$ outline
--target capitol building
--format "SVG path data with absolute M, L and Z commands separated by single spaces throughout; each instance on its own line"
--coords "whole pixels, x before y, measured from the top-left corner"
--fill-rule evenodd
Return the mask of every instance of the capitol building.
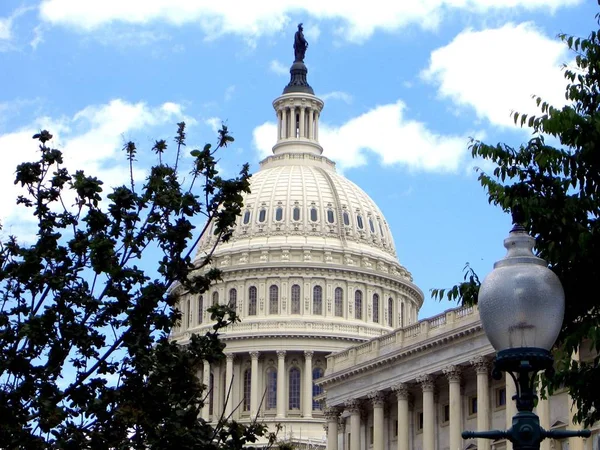
M 184 345 L 193 333 L 204 333 L 213 327 L 207 309 L 212 303 L 227 303 L 236 309 L 241 320 L 221 333 L 227 359 L 217 365 L 205 363 L 200 376 L 210 392 L 201 418 L 215 422 L 223 415 L 245 424 L 257 418 L 273 431 L 280 424 L 279 439 L 299 449 L 356 450 L 417 450 L 510 449 L 509 441 L 462 440 L 461 431 L 509 428 L 516 409 L 511 399 L 515 392 L 513 380 L 491 380 L 491 367 L 494 351 L 483 331 L 476 306 L 459 308 L 419 321 L 417 317 L 425 296 L 415 284 L 409 271 L 398 262 L 392 231 L 377 204 L 359 187 L 336 172 L 335 164 L 319 144 L 319 123 L 324 104 L 308 85 L 306 65 L 297 59 L 291 68 L 291 81 L 273 102 L 278 124 L 272 155 L 264 159 L 251 179 L 251 193 L 245 194 L 243 210 L 230 241 L 218 245 L 212 257 L 212 266 L 222 270 L 222 280 L 201 295 L 181 296 L 182 323 L 171 338 Z M 545 429 L 574 429 L 572 404 L 566 390 L 539 401 L 536 410 Z M 591 438 L 543 442 L 541 449 L 600 450 L 597 428 Z M 215 244 L 212 233 L 206 232 L 199 245 L 196 259 L 201 261 Z

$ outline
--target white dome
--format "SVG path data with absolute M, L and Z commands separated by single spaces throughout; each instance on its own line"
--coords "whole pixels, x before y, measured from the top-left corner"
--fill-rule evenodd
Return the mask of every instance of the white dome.
M 325 157 L 309 154 L 286 153 L 266 158 L 261 164 L 261 170 L 251 177 L 251 192 L 245 195 L 242 215 L 238 220 L 234 233 L 229 242 L 219 246 L 218 252 L 243 248 L 280 248 L 284 246 L 309 246 L 313 249 L 326 249 L 330 251 L 349 251 L 358 255 L 375 258 L 397 265 L 392 235 L 381 211 L 369 196 L 355 184 L 335 172 L 335 164 Z M 200 245 L 200 255 L 209 250 L 214 243 L 212 233 L 208 233 Z

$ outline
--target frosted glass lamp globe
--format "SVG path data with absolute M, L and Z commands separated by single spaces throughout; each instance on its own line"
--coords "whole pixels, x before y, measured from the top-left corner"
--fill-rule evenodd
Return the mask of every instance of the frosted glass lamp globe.
M 503 259 L 495 263 L 493 271 L 487 276 L 480 287 L 478 304 L 482 323 L 486 335 L 497 352 L 524 348 L 550 350 L 556 341 L 562 325 L 565 305 L 563 288 L 557 276 L 547 266 L 547 262 L 533 254 L 534 240 L 521 226 L 515 226 L 503 243 L 508 252 Z

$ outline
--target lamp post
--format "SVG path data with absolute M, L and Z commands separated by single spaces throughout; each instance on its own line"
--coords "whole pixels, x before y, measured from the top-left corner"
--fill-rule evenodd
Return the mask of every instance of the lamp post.
M 481 284 L 478 304 L 484 332 L 497 352 L 492 375 L 496 379 L 501 379 L 503 372 L 511 376 L 516 385 L 516 404 L 518 412 L 513 418 L 512 427 L 507 430 L 484 431 L 478 432 L 466 431 L 461 434 L 463 438 L 507 439 L 512 442 L 514 450 L 539 450 L 541 441 L 546 438 L 589 437 L 591 433 L 587 430 L 575 431 L 545 430 L 540 426 L 538 416 L 533 413 L 536 397 L 534 385 L 537 372 L 544 371 L 550 375 L 553 370 L 553 358 L 550 351 L 561 329 L 564 315 L 564 292 L 559 279 L 547 266 L 547 262 L 533 254 L 534 240 L 520 224 L 520 220 L 513 214 L 513 227 L 504 243 L 507 252 L 506 256 L 494 264 L 494 269 Z

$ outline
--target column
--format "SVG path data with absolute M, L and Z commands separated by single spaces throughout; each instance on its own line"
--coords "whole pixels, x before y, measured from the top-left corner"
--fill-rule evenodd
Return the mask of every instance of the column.
M 288 128 L 289 126 L 288 133 L 288 137 L 291 138 L 295 138 L 296 117 L 296 113 L 295 106 L 294 108 L 293 106 L 289 108 L 290 113 L 289 118 Z
M 278 362 L 277 371 L 277 418 L 285 418 L 285 359 L 286 351 L 277 351 Z
M 435 418 L 434 395 L 434 381 L 432 375 L 421 375 L 415 380 L 421 385 L 423 396 L 423 449 L 434 449 L 435 429 Z
M 222 374 L 220 365 L 216 364 L 213 368 L 213 407 L 212 422 L 217 422 L 219 419 L 223 411 L 223 405 L 221 397 L 223 390 L 221 386 L 222 378 L 221 374 Z
M 318 140 L 318 132 L 319 128 L 318 124 L 320 115 L 318 111 L 316 112 L 315 113 L 314 132 L 314 140 Z
M 283 139 L 287 138 L 287 108 L 283 108 L 281 112 L 282 112 L 282 121 L 281 134 L 281 138 Z
M 360 413 L 361 415 L 360 406 L 360 402 L 355 399 L 348 401 L 345 405 L 346 409 L 350 414 L 350 441 L 349 450 L 360 450 Z
M 506 408 L 505 412 L 506 416 L 506 429 L 512 428 L 512 422 L 513 416 L 517 414 L 516 402 L 512 399 L 516 394 L 516 386 L 511 376 L 507 373 L 505 373 L 505 377 L 506 403 Z M 506 446 L 506 450 L 513 450 L 512 442 L 507 441 Z
M 305 138 L 305 109 L 302 105 L 300 108 L 299 128 L 299 137 L 301 138 Z
M 312 388 L 312 363 L 313 351 L 306 350 L 308 351 L 304 351 L 305 358 L 304 373 L 304 386 L 303 417 L 308 418 L 312 418 L 312 405 L 313 401 Z
M 313 125 L 314 117 L 314 109 L 310 108 L 309 111 L 308 131 L 307 136 L 310 139 L 314 139 L 314 123 Z
M 234 377 L 233 372 L 233 366 L 235 354 L 231 353 L 226 353 L 226 377 L 225 396 L 224 400 L 225 404 L 225 418 L 230 419 L 233 411 L 233 405 L 235 402 L 233 396 L 233 381 Z
M 259 374 L 258 365 L 259 351 L 254 351 L 250 352 L 251 360 L 251 401 L 250 414 L 252 418 L 256 417 L 258 414 L 258 404 L 259 400 L 258 383 Z
M 324 409 L 324 414 L 327 420 L 326 424 L 327 440 L 327 450 L 338 450 L 338 421 L 340 414 L 339 408 L 333 407 L 328 407 Z
M 209 421 L 209 413 L 210 391 L 209 393 L 210 387 L 210 366 L 206 359 L 203 363 L 203 383 L 205 387 L 204 395 L 205 401 L 201 411 L 201 416 L 205 421 Z
M 449 417 L 450 421 L 449 428 L 449 433 L 450 449 L 453 450 L 462 448 L 462 439 L 461 435 L 462 429 L 462 413 L 461 408 L 462 402 L 460 390 L 460 383 L 461 379 L 460 374 L 460 369 L 458 366 L 450 365 L 442 369 L 447 378 L 449 383 Z
M 409 450 L 409 407 L 408 403 L 409 397 L 408 386 L 402 382 L 392 387 L 397 397 L 398 417 L 398 431 L 397 429 L 398 437 L 398 450 Z
M 369 393 L 368 396 L 372 403 L 373 407 L 373 450 L 383 450 L 384 448 L 383 436 L 384 428 L 384 396 L 382 392 L 376 391 Z
M 489 420 L 490 414 L 489 407 L 490 403 L 489 398 L 489 386 L 488 377 L 489 363 L 485 358 L 480 356 L 470 361 L 475 368 L 477 376 L 477 431 L 490 431 L 490 425 Z M 490 450 L 490 440 L 486 439 L 477 439 L 477 446 L 478 450 Z

